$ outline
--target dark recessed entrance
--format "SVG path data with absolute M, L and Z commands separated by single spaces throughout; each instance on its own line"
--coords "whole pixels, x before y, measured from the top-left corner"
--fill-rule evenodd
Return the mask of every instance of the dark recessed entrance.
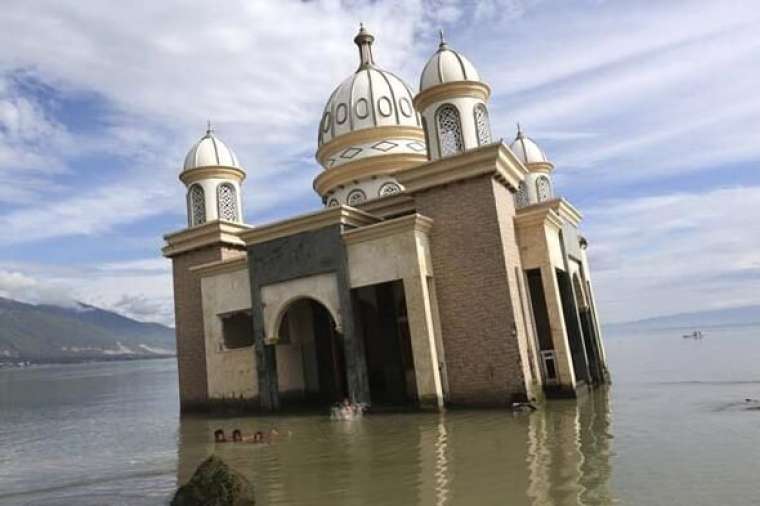
M 416 382 L 403 282 L 399 280 L 360 288 L 353 290 L 356 302 L 355 308 L 359 313 L 360 328 L 364 341 L 372 405 L 406 405 L 415 403 L 417 399 Z
M 348 396 L 343 336 L 336 331 L 334 320 L 328 310 L 320 303 L 312 299 L 305 298 L 293 302 L 288 308 L 282 319 L 276 351 L 278 383 L 280 398 L 284 405 L 326 405 L 341 401 Z

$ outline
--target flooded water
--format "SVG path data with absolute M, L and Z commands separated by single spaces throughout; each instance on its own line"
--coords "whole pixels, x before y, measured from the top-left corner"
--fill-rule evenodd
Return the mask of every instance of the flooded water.
M 607 351 L 615 385 L 578 401 L 551 401 L 539 412 L 515 415 L 502 411 L 452 411 L 442 414 L 375 415 L 353 422 L 332 422 L 325 416 L 252 417 L 230 419 L 178 416 L 176 368 L 173 360 L 43 367 L 0 371 L 0 505 L 120 505 L 167 504 L 179 480 L 184 482 L 203 459 L 214 452 L 254 481 L 258 505 L 592 505 L 603 504 L 648 505 L 746 505 L 760 502 L 760 410 L 749 410 L 744 398 L 760 398 L 760 327 L 709 329 L 702 341 L 683 339 L 679 330 L 635 335 L 607 336 Z M 215 428 L 239 428 L 245 433 L 275 427 L 292 435 L 269 445 L 213 445 L 211 434 Z

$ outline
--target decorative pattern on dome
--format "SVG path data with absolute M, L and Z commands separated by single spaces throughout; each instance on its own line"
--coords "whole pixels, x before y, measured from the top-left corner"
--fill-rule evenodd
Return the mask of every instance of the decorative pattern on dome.
M 382 197 L 402 192 L 400 187 L 397 183 L 389 182 L 383 184 L 379 189 L 378 196 Z
M 446 156 L 455 154 L 463 151 L 464 147 L 462 135 L 460 116 L 458 110 L 453 105 L 447 104 L 440 107 L 436 113 L 436 117 L 441 151 L 441 156 Z
M 551 185 L 550 181 L 548 177 L 541 175 L 536 180 L 536 188 L 537 198 L 538 202 L 542 202 L 551 199 L 552 196 Z
M 218 210 L 219 218 L 228 221 L 238 221 L 238 216 L 236 190 L 232 184 L 226 183 L 222 183 L 217 188 Z
M 360 189 L 356 189 L 351 191 L 348 195 L 347 200 L 348 205 L 353 206 L 365 201 L 367 199 L 366 195 L 364 191 Z
M 420 127 L 419 117 L 412 104 L 414 94 L 408 85 L 396 75 L 377 66 L 372 55 L 372 44 L 375 38 L 362 26 L 354 41 L 359 48 L 360 60 L 359 68 L 333 91 L 324 109 L 318 135 L 318 144 L 321 146 L 340 136 L 354 131 L 381 126 L 403 126 Z
M 474 66 L 461 54 L 449 48 L 441 32 L 441 38 L 438 50 L 431 57 L 426 64 L 422 72 L 420 82 L 420 91 L 442 84 L 451 82 L 472 81 L 480 81 L 480 77 Z
M 188 195 L 191 222 L 189 226 L 194 226 L 202 224 L 206 222 L 205 203 L 205 197 L 203 188 L 199 185 L 196 184 L 191 186 Z
M 476 127 L 478 142 L 479 145 L 491 144 L 491 132 L 488 114 L 486 107 L 482 104 L 478 104 L 474 109 L 474 118 Z
M 242 169 L 238 160 L 234 152 L 222 141 L 215 135 L 213 130 L 209 127 L 204 136 L 190 149 L 185 158 L 183 170 L 191 170 L 196 168 L 220 166 Z

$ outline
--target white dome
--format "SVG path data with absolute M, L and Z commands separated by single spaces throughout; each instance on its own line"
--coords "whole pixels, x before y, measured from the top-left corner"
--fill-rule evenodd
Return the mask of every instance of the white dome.
M 376 66 L 370 50 L 374 37 L 362 27 L 354 40 L 360 49 L 361 63 L 356 72 L 341 83 L 332 93 L 325 107 L 319 127 L 318 142 L 319 147 L 344 134 L 359 130 L 383 126 L 403 126 L 420 127 L 420 121 L 413 104 L 413 94 L 408 85 L 395 75 Z
M 525 164 L 536 163 L 550 163 L 550 162 L 546 155 L 533 140 L 523 134 L 518 125 L 518 132 L 514 141 L 510 144 L 510 148 L 515 155 Z
M 206 133 L 189 151 L 185 158 L 183 170 L 186 171 L 193 169 L 204 167 L 230 167 L 243 170 L 234 152 L 222 141 L 216 136 L 210 127 Z
M 426 64 L 422 72 L 420 82 L 420 91 L 439 85 L 450 82 L 469 81 L 476 81 L 480 82 L 480 77 L 474 66 L 461 54 L 449 48 L 441 33 L 441 40 L 438 51 L 432 55 Z

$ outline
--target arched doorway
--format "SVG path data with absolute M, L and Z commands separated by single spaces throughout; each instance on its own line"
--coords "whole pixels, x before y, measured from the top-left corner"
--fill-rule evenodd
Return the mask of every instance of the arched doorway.
M 283 405 L 324 405 L 340 401 L 348 396 L 343 336 L 336 329 L 335 321 L 326 307 L 316 300 L 309 298 L 300 298 L 290 303 L 282 314 L 279 326 L 278 339 L 275 347 L 276 355 L 279 395 Z

